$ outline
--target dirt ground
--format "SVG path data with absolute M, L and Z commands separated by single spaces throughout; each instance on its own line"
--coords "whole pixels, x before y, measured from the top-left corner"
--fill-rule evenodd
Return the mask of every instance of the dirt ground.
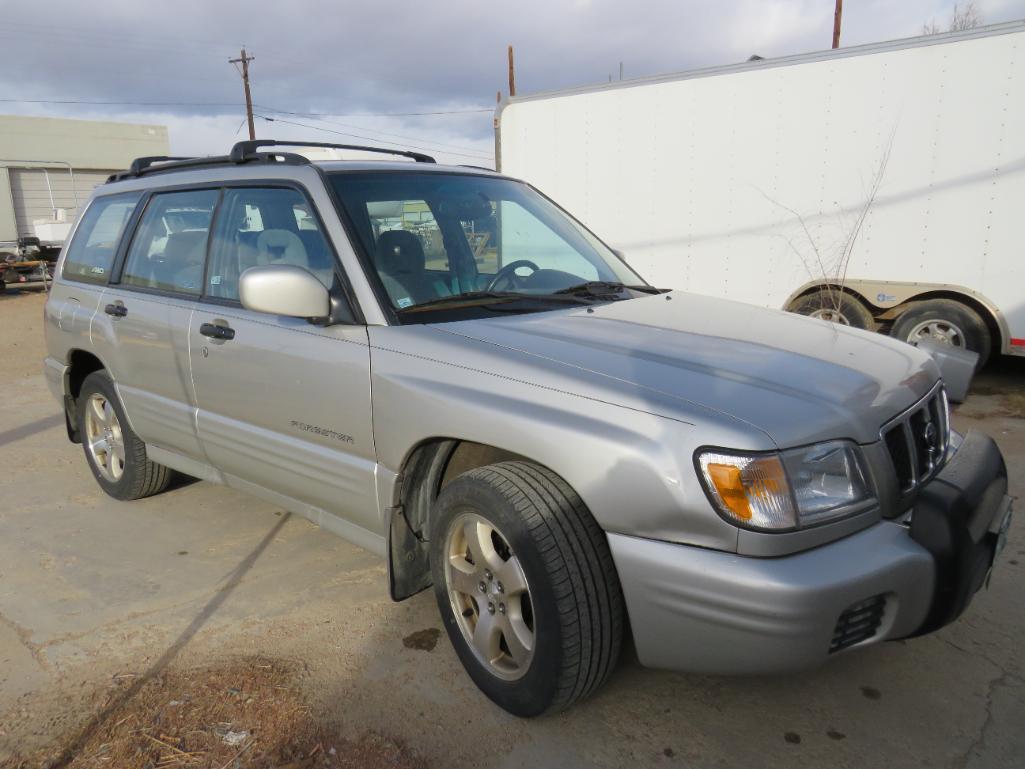
M 817 671 L 776 678 L 705 677 L 645 670 L 627 653 L 608 687 L 565 714 L 529 721 L 512 718 L 489 703 L 465 676 L 443 632 L 429 592 L 397 605 L 388 599 L 383 565 L 376 557 L 264 502 L 203 482 L 184 483 L 159 496 L 129 504 L 105 499 L 87 470 L 80 448 L 67 442 L 62 420 L 40 374 L 42 294 L 0 295 L 0 757 L 0 766 L 97 767 L 395 766 L 468 767 L 776 766 L 781 767 L 1013 767 L 1025 761 L 1025 525 L 1018 521 L 990 586 L 959 621 L 931 637 L 876 646 L 842 656 Z M 959 430 L 982 429 L 997 438 L 1009 462 L 1012 493 L 1020 498 L 1025 488 L 1025 360 L 1001 361 L 979 376 L 972 396 L 954 417 Z

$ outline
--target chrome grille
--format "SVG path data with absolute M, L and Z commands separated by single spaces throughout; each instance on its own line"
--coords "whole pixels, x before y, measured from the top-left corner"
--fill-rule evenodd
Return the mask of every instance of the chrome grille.
M 888 451 L 901 493 L 905 494 L 915 490 L 934 476 L 943 464 L 949 443 L 949 410 L 946 393 L 942 386 L 937 386 L 929 395 L 903 414 L 885 425 L 881 431 L 881 437 Z

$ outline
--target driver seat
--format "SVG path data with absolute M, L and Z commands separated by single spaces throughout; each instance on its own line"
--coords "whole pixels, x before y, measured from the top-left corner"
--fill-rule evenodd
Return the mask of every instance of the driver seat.
M 378 235 L 376 267 L 394 304 L 401 307 L 430 300 L 451 292 L 440 292 L 439 282 L 433 281 L 426 271 L 426 257 L 420 241 L 413 233 L 403 230 L 389 230 Z

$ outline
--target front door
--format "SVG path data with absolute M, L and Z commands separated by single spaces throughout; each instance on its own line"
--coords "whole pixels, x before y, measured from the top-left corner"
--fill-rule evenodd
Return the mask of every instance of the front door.
M 329 288 L 335 279 L 336 261 L 311 204 L 299 190 L 284 187 L 226 188 L 212 239 L 204 295 L 192 317 L 189 339 L 192 376 L 199 407 L 198 434 L 211 463 L 227 475 L 229 483 L 245 488 L 249 483 L 284 495 L 330 514 L 344 534 L 358 542 L 367 542 L 357 528 L 380 536 L 384 529 L 378 510 L 374 478 L 376 459 L 371 421 L 370 354 L 365 326 L 339 325 L 320 327 L 301 319 L 281 317 L 245 310 L 238 301 L 238 278 L 249 266 L 285 263 L 307 268 Z

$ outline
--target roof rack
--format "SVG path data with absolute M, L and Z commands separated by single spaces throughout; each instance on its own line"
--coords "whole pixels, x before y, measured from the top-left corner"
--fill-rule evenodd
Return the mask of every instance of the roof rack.
M 134 159 L 130 166 L 129 173 L 135 175 L 139 174 L 156 163 L 161 162 L 175 161 L 194 160 L 194 157 L 168 156 L 147 156 Z
M 259 139 L 238 142 L 234 145 L 229 156 L 231 161 L 237 163 L 247 162 L 259 147 L 278 146 L 311 147 L 353 150 L 394 155 L 406 157 L 422 163 L 437 163 L 433 157 L 425 154 L 411 151 L 368 146 L 331 143 L 298 141 L 286 140 Z
M 188 169 L 194 169 L 229 164 L 240 164 L 254 162 L 282 162 L 295 165 L 309 164 L 309 159 L 296 153 L 284 152 L 260 152 L 258 148 L 279 146 L 302 147 L 315 147 L 354 150 L 404 156 L 423 163 L 436 163 L 435 159 L 428 155 L 410 151 L 358 145 L 264 139 L 236 142 L 229 155 L 205 157 L 150 156 L 141 157 L 134 160 L 127 171 L 116 172 L 108 177 L 107 184 L 141 176 L 146 174 Z

